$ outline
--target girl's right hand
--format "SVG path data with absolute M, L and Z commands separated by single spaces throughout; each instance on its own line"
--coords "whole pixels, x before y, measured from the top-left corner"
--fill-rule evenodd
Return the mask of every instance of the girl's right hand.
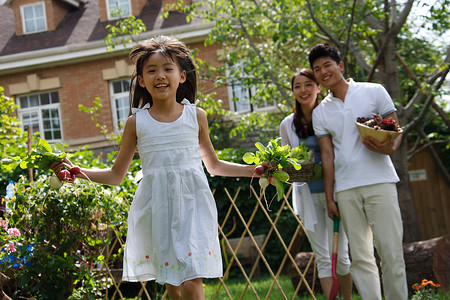
M 65 164 L 70 165 L 68 166 L 72 167 L 74 166 L 70 160 L 66 158 L 65 158 L 61 161 L 54 162 L 50 164 L 50 167 L 57 176 L 61 170 L 65 169 Z
M 74 182 L 76 177 L 80 177 L 85 178 L 84 174 L 79 167 L 75 166 L 69 159 L 65 158 L 62 161 L 58 162 L 54 162 L 49 166 L 61 181 L 66 181 L 72 183 Z

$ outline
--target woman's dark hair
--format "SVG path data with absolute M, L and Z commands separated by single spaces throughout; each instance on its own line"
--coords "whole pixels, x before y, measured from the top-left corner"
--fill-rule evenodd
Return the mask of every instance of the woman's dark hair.
M 194 103 L 196 99 L 197 87 L 197 71 L 190 55 L 190 51 L 183 43 L 176 39 L 165 36 L 159 36 L 140 43 L 134 46 L 129 56 L 130 61 L 135 64 L 135 70 L 132 76 L 130 87 L 130 115 L 131 113 L 131 108 L 138 108 L 148 103 L 152 106 L 154 101 L 147 89 L 140 86 L 138 80 L 138 76 L 142 76 L 143 68 L 145 63 L 150 56 L 156 53 L 159 53 L 177 63 L 182 70 L 186 71 L 186 80 L 178 86 L 176 97 L 176 101 L 180 103 L 185 98 Z
M 316 59 L 323 57 L 329 57 L 333 60 L 338 64 L 342 61 L 341 54 L 338 49 L 329 44 L 325 43 L 320 43 L 322 44 L 317 44 L 311 48 L 310 52 L 309 53 L 308 58 L 310 66 L 311 69 L 315 69 L 314 68 L 313 64 Z
M 300 103 L 297 101 L 295 101 L 294 114 L 293 122 L 294 130 L 299 138 L 306 138 L 315 134 L 312 125 L 312 121 L 310 121 L 305 125 L 302 120 L 304 115 L 302 111 Z M 294 86 L 294 81 L 297 76 L 304 76 L 310 79 L 318 85 L 320 84 L 316 79 L 312 70 L 310 69 L 304 68 L 294 74 L 291 79 L 291 89 L 293 92 Z M 318 97 L 316 98 L 315 107 L 319 104 Z

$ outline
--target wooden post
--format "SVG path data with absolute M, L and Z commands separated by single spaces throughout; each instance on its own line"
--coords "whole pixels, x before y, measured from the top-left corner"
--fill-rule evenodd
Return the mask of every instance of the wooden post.
M 28 154 L 30 154 L 31 150 L 31 127 L 29 124 L 28 129 Z M 31 168 L 28 169 L 28 173 L 29 181 L 32 182 L 33 182 L 33 169 Z

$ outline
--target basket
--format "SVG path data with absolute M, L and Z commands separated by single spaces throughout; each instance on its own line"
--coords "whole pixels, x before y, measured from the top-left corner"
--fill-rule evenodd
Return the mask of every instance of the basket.
M 381 142 L 385 141 L 389 134 L 392 133 L 391 140 L 393 141 L 397 138 L 403 133 L 402 129 L 399 129 L 399 131 L 392 131 L 380 129 L 376 129 L 355 121 L 360 137 L 362 138 L 367 135 L 369 135 Z
M 299 170 L 295 170 L 294 166 L 291 164 L 288 165 L 288 167 L 282 169 L 289 175 L 289 179 L 288 182 L 292 183 L 295 182 L 311 182 L 314 174 L 314 169 L 315 165 L 314 160 L 314 152 L 311 157 L 311 161 L 307 162 L 301 163 L 301 169 Z

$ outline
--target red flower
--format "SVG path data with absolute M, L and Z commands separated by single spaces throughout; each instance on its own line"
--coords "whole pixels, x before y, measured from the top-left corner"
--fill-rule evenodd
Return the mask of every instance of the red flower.
M 428 285 L 432 285 L 434 287 L 440 287 L 440 285 L 433 282 L 433 281 L 425 279 L 424 278 L 419 286 L 417 283 L 412 286 L 412 287 L 418 291 L 419 290 L 424 287 Z
M 209 255 L 211 255 L 211 251 L 209 251 Z
M 144 256 L 147 258 L 145 259 L 149 259 L 149 255 Z
M 189 251 L 188 256 L 191 256 L 193 254 L 190 252 Z
M 166 261 L 165 266 L 168 266 L 170 264 L 167 262 Z

